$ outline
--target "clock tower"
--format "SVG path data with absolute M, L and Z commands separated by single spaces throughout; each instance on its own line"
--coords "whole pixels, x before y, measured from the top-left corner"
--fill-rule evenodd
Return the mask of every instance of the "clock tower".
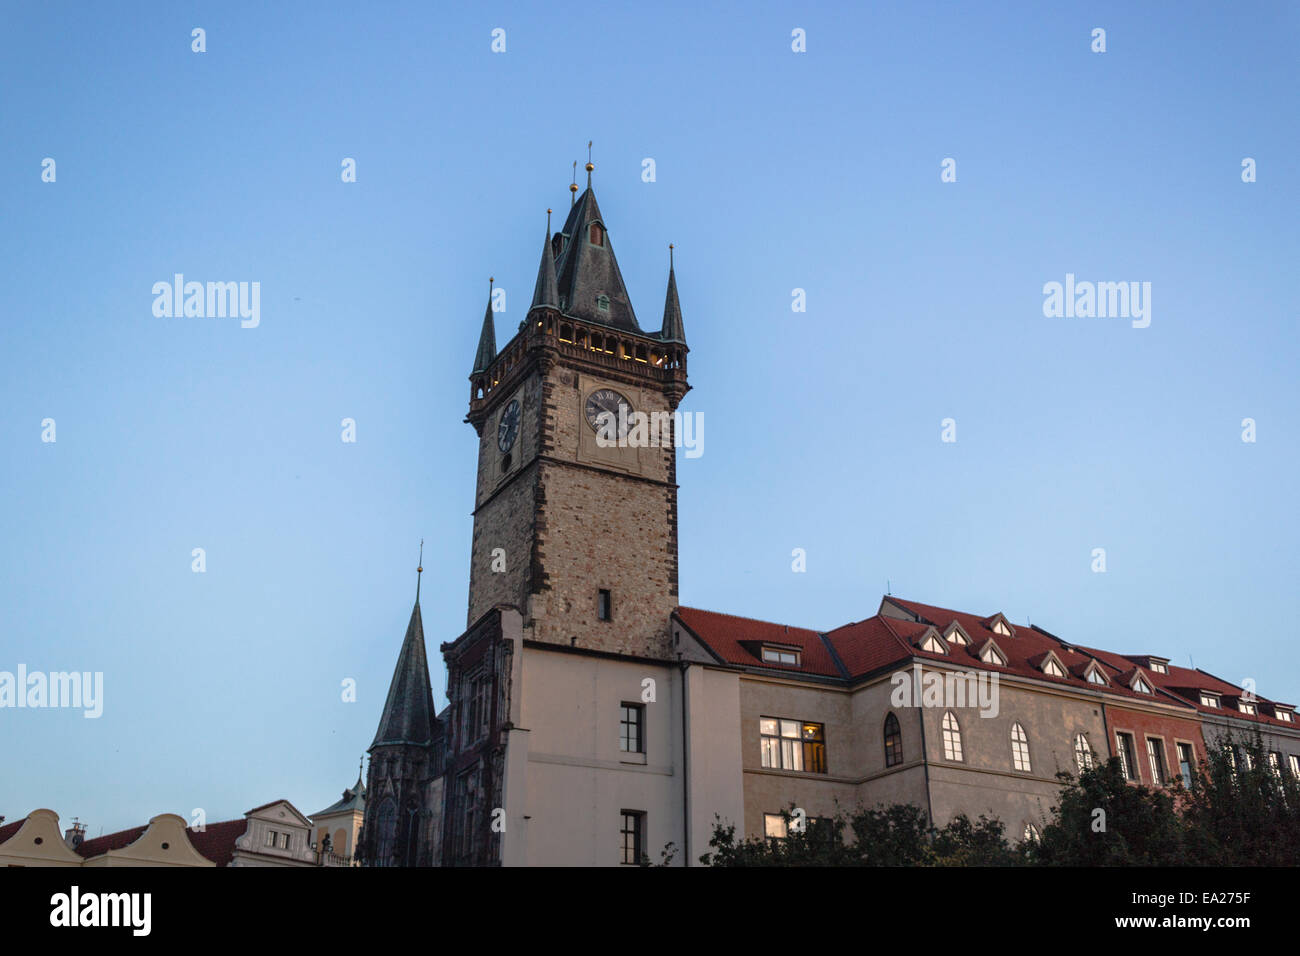
M 661 660 L 672 659 L 669 617 L 678 602 L 677 487 L 675 469 L 676 411 L 687 390 L 687 349 L 671 259 L 662 325 L 656 333 L 639 325 L 621 275 L 608 230 L 591 187 L 592 164 L 587 163 L 587 189 L 573 200 L 563 227 L 552 234 L 549 216 L 532 303 L 515 336 L 497 351 L 490 295 L 470 379 L 471 395 L 467 419 L 479 437 L 468 618 L 470 626 L 497 605 L 513 606 L 522 615 L 524 640 Z

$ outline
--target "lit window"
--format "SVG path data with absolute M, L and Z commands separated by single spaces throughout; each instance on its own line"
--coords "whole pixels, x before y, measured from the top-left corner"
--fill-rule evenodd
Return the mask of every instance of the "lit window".
M 644 705 L 632 703 L 622 703 L 621 707 L 620 724 L 621 728 L 620 737 L 620 751 L 630 753 L 644 753 Z
M 785 839 L 788 834 L 788 826 L 786 821 L 782 814 L 764 813 L 764 834 L 766 838 L 773 839 Z
M 1106 680 L 1104 675 L 1099 667 L 1093 666 L 1087 671 L 1087 679 L 1089 683 L 1100 685 L 1106 685 Z
M 1148 694 L 1152 693 L 1151 689 L 1141 677 L 1136 677 L 1131 686 L 1134 691 L 1141 693 Z
M 1291 774 L 1293 778 L 1300 780 L 1300 758 L 1295 754 L 1288 754 L 1288 763 Z
M 1150 666 L 1152 671 L 1163 674 L 1167 674 L 1168 672 L 1165 664 L 1155 661 L 1151 661 Z
M 1277 752 L 1269 752 L 1268 757 L 1269 768 L 1273 775 L 1280 778 L 1281 774 L 1281 755 Z
M 942 733 L 945 759 L 956 761 L 962 761 L 963 757 L 960 727 L 954 714 L 950 710 L 944 714 L 942 722 Z
M 929 652 L 942 654 L 947 653 L 939 639 L 935 636 L 931 634 L 922 645 L 922 650 Z
M 969 642 L 954 622 L 945 636 L 945 638 L 950 644 L 963 645 L 967 645 Z
M 1016 722 L 1011 729 L 1011 740 L 1014 770 L 1024 772 L 1031 772 L 1031 765 L 1027 735 L 1021 724 Z
M 1216 708 L 1220 706 L 1218 696 L 1213 694 L 1202 692 L 1200 696 L 1200 701 L 1202 706 L 1211 707 Z
M 1023 833 L 1023 841 L 1036 843 L 1039 839 L 1039 834 L 1037 828 L 1031 823 L 1026 823 Z
M 1163 743 L 1159 738 L 1147 737 L 1146 744 L 1150 767 L 1154 784 L 1161 785 L 1165 783 L 1166 779 Z
M 994 624 L 992 629 L 994 633 L 1007 637 L 1011 636 L 1011 632 L 1005 622 L 1000 619 Z
M 1075 753 L 1077 768 L 1081 771 L 1092 768 L 1093 764 L 1092 751 L 1089 743 L 1085 734 L 1079 732 L 1075 739 Z
M 1242 700 L 1238 703 L 1238 708 L 1241 713 L 1253 715 L 1257 714 L 1257 708 L 1255 703 Z
M 887 767 L 894 766 L 901 763 L 903 759 L 902 750 L 901 727 L 895 714 L 889 713 L 886 718 L 884 725 L 884 738 L 885 762 Z
M 643 812 L 622 810 L 621 842 L 621 863 L 627 865 L 637 865 L 641 863 L 643 854 L 644 820 L 645 816 Z
M 761 766 L 769 768 L 818 773 L 827 773 L 823 724 L 785 719 L 761 717 L 760 725 Z
M 1277 708 L 1275 708 L 1276 717 L 1280 720 L 1287 722 L 1293 722 L 1292 712 L 1288 710 Z
M 1057 663 L 1055 659 L 1050 658 L 1044 663 L 1043 671 L 1050 676 L 1062 678 L 1067 676 L 1063 668 Z

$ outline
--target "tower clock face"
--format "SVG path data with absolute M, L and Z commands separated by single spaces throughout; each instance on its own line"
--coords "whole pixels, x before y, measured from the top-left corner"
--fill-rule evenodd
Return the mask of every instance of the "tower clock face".
M 600 433 L 602 423 L 601 416 L 607 413 L 613 416 L 613 422 L 618 431 L 618 438 L 626 437 L 631 408 L 627 399 L 612 389 L 602 388 L 591 393 L 587 398 L 585 405 L 585 412 L 588 424 Z M 620 405 L 626 406 L 626 410 L 620 417 Z
M 519 429 L 520 409 L 519 401 L 517 399 L 510 402 L 501 417 L 498 430 L 498 446 L 503 453 L 508 452 L 514 443 Z

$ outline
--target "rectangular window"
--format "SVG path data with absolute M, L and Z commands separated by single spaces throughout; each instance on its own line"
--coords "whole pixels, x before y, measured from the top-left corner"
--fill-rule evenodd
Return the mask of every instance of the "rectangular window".
M 1165 765 L 1163 749 L 1163 743 L 1159 738 L 1148 737 L 1146 741 L 1147 751 L 1154 785 L 1161 785 L 1166 782 Z
M 611 591 L 607 589 L 600 589 L 598 592 L 598 619 L 602 621 L 610 621 L 612 617 Z
M 1116 735 L 1118 755 L 1120 759 L 1122 771 L 1126 779 L 1134 781 L 1139 779 L 1132 734 L 1117 731 Z
M 1290 772 L 1293 778 L 1300 780 L 1300 757 L 1294 754 L 1290 754 L 1288 757 L 1288 761 Z
M 771 839 L 784 839 L 788 834 L 788 830 L 786 822 L 781 814 L 764 813 L 764 825 L 765 837 Z
M 1202 706 L 1213 707 L 1219 707 L 1219 699 L 1217 696 L 1210 694 L 1202 693 L 1200 698 Z
M 621 716 L 620 751 L 628 753 L 644 753 L 644 718 L 645 710 L 644 705 L 624 702 L 621 706 Z
M 1269 768 L 1274 776 L 1280 778 L 1281 774 L 1281 754 L 1277 752 L 1270 752 L 1268 755 Z
M 1275 708 L 1275 712 L 1278 719 L 1287 722 L 1292 722 L 1292 712 L 1288 710 L 1280 709 Z
M 266 843 L 265 845 L 269 847 L 275 847 L 277 838 L 277 833 L 273 830 L 268 830 L 267 834 Z
M 281 848 L 288 850 L 290 848 L 291 838 L 291 834 L 287 833 L 283 833 L 281 836 Z
M 763 660 L 767 662 L 788 665 L 798 665 L 799 661 L 798 655 L 795 652 L 781 649 L 764 647 L 762 654 Z
M 641 811 L 622 810 L 621 842 L 621 863 L 627 865 L 639 865 L 642 861 L 645 814 Z
M 1185 787 L 1190 789 L 1192 785 L 1194 762 L 1192 745 L 1187 743 L 1178 743 L 1177 748 L 1179 759 L 1179 770 Z
M 1254 703 L 1245 701 L 1239 701 L 1239 708 L 1240 712 L 1251 715 L 1255 715 L 1257 711 L 1256 705 Z
M 827 773 L 824 724 L 776 718 L 762 717 L 760 723 L 761 766 L 770 768 L 817 773 Z

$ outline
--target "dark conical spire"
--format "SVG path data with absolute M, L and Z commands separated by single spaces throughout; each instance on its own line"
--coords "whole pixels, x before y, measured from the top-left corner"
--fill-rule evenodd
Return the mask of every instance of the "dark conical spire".
M 558 298 L 555 263 L 552 246 L 550 222 L 551 210 L 547 209 L 547 230 L 532 302 L 530 310 L 543 306 L 558 308 Z
M 492 306 L 492 283 L 494 279 L 490 278 L 489 296 L 479 342 L 475 357 L 472 373 L 476 373 L 484 370 L 489 366 L 496 356 L 495 334 Z
M 561 232 L 562 249 L 556 262 L 557 288 L 563 313 L 588 322 L 636 332 L 641 331 L 620 272 L 609 235 L 595 198 L 593 188 L 589 185 L 572 207 Z
M 432 741 L 435 715 L 422 624 L 420 605 L 417 596 L 396 666 L 377 732 L 371 747 L 396 744 L 429 745 Z
M 675 278 L 673 259 L 673 247 L 670 243 L 670 268 L 662 326 L 660 336 L 662 340 L 682 343 L 686 343 L 684 330 Z

